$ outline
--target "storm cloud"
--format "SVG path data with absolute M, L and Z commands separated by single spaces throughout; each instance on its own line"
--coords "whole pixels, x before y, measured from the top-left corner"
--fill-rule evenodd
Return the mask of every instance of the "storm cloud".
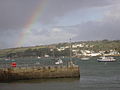
M 120 25 L 120 12 L 119 14 L 120 8 L 120 1 L 118 0 L 0 0 L 0 47 L 1 49 L 5 48 L 16 47 L 16 44 L 21 37 L 21 33 L 25 31 L 26 31 L 27 36 L 24 42 L 25 43 L 20 46 L 31 46 L 44 44 L 57 43 L 66 41 L 70 38 L 71 38 L 75 41 L 88 40 L 95 40 L 108 39 L 112 40 L 116 39 L 120 39 L 120 29 L 119 31 Z M 33 24 L 31 28 L 28 28 L 31 30 L 26 30 L 25 26 L 34 13 L 38 8 L 39 7 L 40 8 L 40 12 L 38 12 L 37 20 Z
M 37 5 L 42 5 L 41 3 L 45 2 L 45 5 L 42 7 L 41 8 L 45 9 L 44 12 L 43 11 L 41 18 L 40 16 L 41 23 L 48 24 L 48 23 L 52 23 L 52 22 L 55 18 L 63 16 L 67 13 L 72 11 L 73 10 L 85 8 L 98 7 L 102 7 L 108 5 L 114 4 L 112 0 L 33 0 L 35 1 L 31 0 L 0 0 L 0 28 L 3 29 L 20 28 L 22 28 L 30 17 L 31 17 L 34 12 L 34 10 L 38 9 L 37 8 Z

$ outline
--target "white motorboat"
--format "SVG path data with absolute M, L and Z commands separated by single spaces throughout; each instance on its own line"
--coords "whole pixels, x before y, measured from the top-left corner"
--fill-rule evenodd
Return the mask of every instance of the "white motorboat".
M 113 57 L 106 57 L 104 56 L 99 58 L 98 57 L 97 61 L 102 62 L 113 62 L 117 60 Z

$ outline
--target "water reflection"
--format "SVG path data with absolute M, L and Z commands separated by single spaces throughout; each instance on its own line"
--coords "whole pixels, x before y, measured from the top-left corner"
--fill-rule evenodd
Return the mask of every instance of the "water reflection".
M 28 80 L 24 80 L 12 81 L 8 83 L 53 83 L 51 82 L 60 83 L 65 83 L 78 82 L 80 81 L 80 78 L 56 78 L 52 79 L 38 79 Z

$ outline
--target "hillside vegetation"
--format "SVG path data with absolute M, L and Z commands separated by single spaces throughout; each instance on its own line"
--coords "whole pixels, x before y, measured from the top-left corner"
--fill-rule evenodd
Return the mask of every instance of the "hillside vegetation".
M 22 47 L 14 48 L 4 49 L 0 50 L 0 56 L 1 58 L 8 57 L 15 57 L 13 58 L 22 57 L 37 56 L 44 57 L 46 55 L 53 56 L 53 49 L 54 51 L 55 56 L 59 57 L 60 56 L 69 56 L 69 48 L 67 48 L 63 50 L 59 51 L 58 48 L 69 46 L 69 43 L 58 43 L 60 44 L 44 45 L 39 46 L 27 47 Z M 100 41 L 86 41 L 76 42 L 72 42 L 72 45 L 80 44 L 84 46 L 82 47 L 78 47 L 75 49 L 79 51 L 84 50 L 91 50 L 95 52 L 104 51 L 109 52 L 110 50 L 114 50 L 120 53 L 120 40 L 108 41 L 110 40 L 104 40 Z

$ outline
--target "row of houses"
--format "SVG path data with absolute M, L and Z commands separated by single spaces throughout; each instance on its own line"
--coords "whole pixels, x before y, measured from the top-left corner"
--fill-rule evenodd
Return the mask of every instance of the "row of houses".
M 86 43 L 81 43 L 83 44 L 72 44 L 72 47 L 73 49 L 85 47 L 93 47 L 93 45 L 89 45 L 91 46 L 84 44 Z M 59 51 L 62 51 L 70 47 L 71 46 L 64 46 L 56 49 Z
M 107 56 L 110 55 L 120 55 L 120 53 L 118 51 L 114 50 L 110 49 L 112 50 L 109 50 L 109 52 L 103 51 L 105 50 L 101 51 L 95 52 L 92 50 L 80 50 L 80 48 L 87 47 L 92 47 L 95 45 L 87 45 L 84 43 L 80 44 L 72 44 L 72 51 L 74 56 L 99 56 L 103 55 L 103 54 Z M 71 46 L 66 46 L 58 48 L 57 49 L 58 51 L 62 51 L 69 48 Z

